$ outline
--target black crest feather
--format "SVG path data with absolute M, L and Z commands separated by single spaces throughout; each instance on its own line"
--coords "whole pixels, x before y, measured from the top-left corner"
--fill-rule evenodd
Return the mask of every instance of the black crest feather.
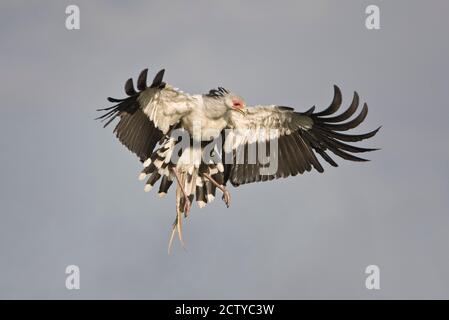
M 219 98 L 217 97 L 222 97 L 229 93 L 230 92 L 226 89 L 222 87 L 219 87 L 215 89 L 211 89 L 208 93 L 207 96 L 210 97 Z

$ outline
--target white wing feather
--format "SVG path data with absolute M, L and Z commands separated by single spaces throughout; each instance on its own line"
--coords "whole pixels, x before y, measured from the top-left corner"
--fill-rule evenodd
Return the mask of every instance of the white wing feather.
M 243 144 L 270 140 L 281 136 L 288 135 L 301 128 L 307 130 L 312 127 L 313 121 L 310 117 L 296 113 L 292 110 L 273 105 L 269 106 L 262 106 L 248 107 L 245 115 L 238 112 L 232 112 L 228 126 L 232 130 L 228 135 L 224 147 L 227 152 L 232 149 L 236 149 Z
M 152 88 L 148 88 L 139 95 L 138 101 L 143 111 L 153 122 L 155 126 L 161 130 L 164 134 L 167 133 L 170 127 L 180 121 L 182 117 L 190 113 L 197 100 L 193 99 L 192 96 L 174 89 L 174 88 L 167 84 L 164 89 Z

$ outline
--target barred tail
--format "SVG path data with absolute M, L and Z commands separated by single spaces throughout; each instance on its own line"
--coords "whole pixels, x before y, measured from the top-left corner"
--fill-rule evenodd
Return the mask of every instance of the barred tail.
M 144 168 L 141 172 L 139 176 L 139 180 L 143 180 L 147 179 L 146 184 L 144 188 L 145 192 L 149 192 L 153 188 L 157 182 L 161 179 L 161 180 L 158 192 L 159 196 L 162 197 L 166 195 L 173 182 L 173 178 L 174 178 L 169 169 L 171 153 L 173 150 L 174 142 L 169 140 L 160 148 L 151 155 L 144 163 Z
M 208 163 L 210 164 L 201 163 L 199 167 L 192 164 L 182 165 L 182 169 L 176 167 L 170 160 L 176 141 L 170 139 L 165 143 L 144 162 L 144 167 L 139 176 L 139 180 L 146 180 L 146 184 L 144 190 L 148 192 L 153 189 L 157 182 L 160 181 L 158 193 L 160 197 L 165 196 L 176 178 L 171 170 L 176 169 L 180 176 L 184 176 L 182 184 L 191 203 L 196 198 L 198 207 L 203 208 L 207 203 L 211 203 L 215 198 L 216 191 L 217 187 L 210 181 L 204 177 L 205 173 L 212 177 L 215 181 L 224 186 L 224 168 L 222 163 Z M 185 199 L 182 195 L 178 197 L 178 193 L 183 191 L 177 189 L 177 205 L 181 211 L 184 212 Z M 183 152 L 190 152 L 188 149 Z

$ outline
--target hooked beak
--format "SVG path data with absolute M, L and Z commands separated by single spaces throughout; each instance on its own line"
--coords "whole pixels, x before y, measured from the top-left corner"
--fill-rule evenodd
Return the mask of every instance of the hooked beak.
M 246 116 L 247 114 L 247 110 L 244 108 L 242 108 L 234 107 L 233 110 L 237 111 L 243 115 Z

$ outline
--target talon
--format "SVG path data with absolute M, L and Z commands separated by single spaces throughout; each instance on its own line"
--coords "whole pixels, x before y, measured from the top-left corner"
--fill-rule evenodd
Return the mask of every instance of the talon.
M 223 192 L 222 200 L 224 201 L 227 207 L 228 208 L 229 208 L 231 199 L 229 191 L 228 192 L 227 190 Z
M 225 186 L 220 184 L 216 181 L 208 174 L 203 174 L 207 179 L 219 189 L 223 192 L 222 200 L 223 200 L 228 208 L 229 208 L 231 199 L 229 191 L 225 188 Z
M 185 198 L 184 211 L 184 216 L 186 217 L 188 216 L 190 211 L 191 205 L 190 199 L 187 197 Z
M 173 241 L 174 236 L 176 232 L 177 221 L 176 219 L 172 226 L 172 230 L 169 241 L 168 248 L 168 254 L 170 254 Z
M 173 243 L 174 236 L 176 232 L 178 233 L 178 237 L 180 241 L 182 247 L 185 249 L 185 245 L 183 240 L 182 231 L 182 217 L 179 215 L 177 215 L 172 225 L 172 230 L 169 241 L 168 248 L 168 254 L 170 254 L 172 245 Z

